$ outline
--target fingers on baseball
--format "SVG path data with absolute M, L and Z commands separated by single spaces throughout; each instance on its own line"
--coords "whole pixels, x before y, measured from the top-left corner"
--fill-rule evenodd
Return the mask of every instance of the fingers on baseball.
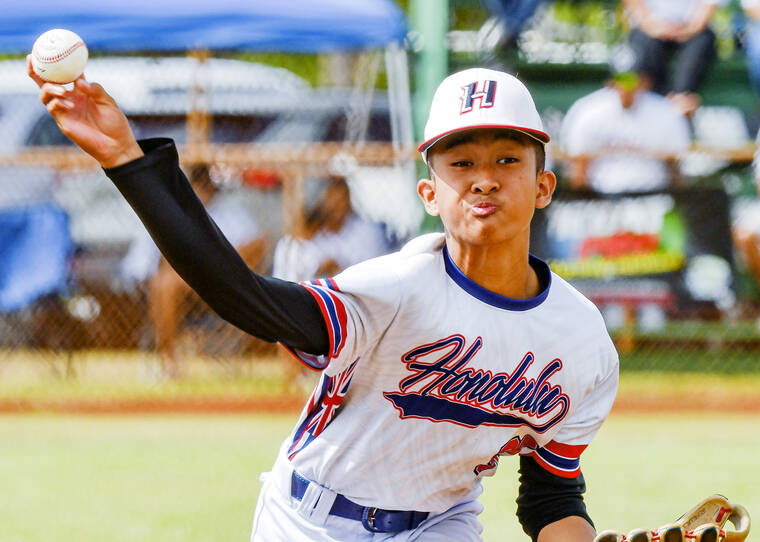
M 54 115 L 59 112 L 66 111 L 70 110 L 74 108 L 74 103 L 64 98 L 54 98 L 47 103 L 46 107 L 49 112 Z
M 27 55 L 26 59 L 27 61 L 27 68 L 28 74 L 40 87 L 46 82 L 38 76 L 34 70 L 31 59 L 31 55 Z
M 68 91 L 62 86 L 50 83 L 45 83 L 41 86 L 40 99 L 50 113 L 54 114 L 61 111 L 66 111 L 72 109 L 74 105 L 73 101 L 71 100 L 70 91 Z
M 51 83 L 44 83 L 40 88 L 40 101 L 47 106 L 54 100 L 66 99 L 70 93 L 63 86 Z
M 98 90 L 102 91 L 102 87 L 96 84 L 92 84 L 87 81 L 84 74 L 82 74 L 74 81 L 74 85 L 76 89 L 86 94 L 90 95 L 95 94 Z
M 75 89 L 87 95 L 97 103 L 102 104 L 110 104 L 114 106 L 115 102 L 113 99 L 99 83 L 91 83 L 87 81 L 84 75 L 82 75 L 74 81 Z

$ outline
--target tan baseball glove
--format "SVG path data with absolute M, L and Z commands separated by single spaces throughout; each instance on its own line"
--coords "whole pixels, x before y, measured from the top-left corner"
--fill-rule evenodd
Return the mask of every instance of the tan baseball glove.
M 615 531 L 607 530 L 597 535 L 593 542 L 743 542 L 749 533 L 750 525 L 750 518 L 748 512 L 743 506 L 731 503 L 724 497 L 720 495 L 712 495 L 699 503 L 673 523 L 662 526 L 655 530 L 635 529 L 626 535 Z M 728 522 L 733 526 L 733 530 L 725 530 L 724 527 Z

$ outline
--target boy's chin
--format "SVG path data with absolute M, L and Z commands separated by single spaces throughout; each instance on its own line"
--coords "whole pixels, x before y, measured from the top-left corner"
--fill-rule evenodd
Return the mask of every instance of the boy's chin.
M 476 229 L 469 230 L 456 237 L 461 244 L 472 246 L 487 246 L 505 244 L 508 240 L 503 231 L 496 227 L 491 227 L 486 225 L 482 225 Z

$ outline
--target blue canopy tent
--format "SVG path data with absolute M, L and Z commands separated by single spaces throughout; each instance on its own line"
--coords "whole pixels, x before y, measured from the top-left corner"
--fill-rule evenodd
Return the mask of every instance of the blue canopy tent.
M 246 2 L 231 0 L 200 1 L 196 0 L 133 0 L 126 2 L 111 0 L 83 0 L 67 3 L 51 0 L 41 0 L 32 6 L 24 0 L 4 0 L 0 20 L 0 53 L 29 53 L 36 37 L 50 28 L 67 28 L 79 34 L 93 53 L 208 51 L 270 51 L 300 53 L 327 53 L 385 48 L 385 64 L 388 81 L 393 137 L 396 148 L 409 146 L 413 142 L 407 59 L 402 44 L 407 31 L 404 13 L 393 0 L 257 0 Z
M 41 0 L 32 5 L 20 0 L 3 1 L 3 13 L 0 19 L 0 52 L 27 52 L 38 35 L 51 28 L 67 28 L 82 36 L 90 49 L 101 52 L 148 51 L 181 51 L 195 49 L 273 51 L 312 53 L 371 48 L 383 48 L 390 43 L 400 43 L 407 32 L 403 12 L 392 0 L 289 0 L 240 2 L 231 0 L 200 1 L 184 0 L 133 0 L 129 2 L 85 0 L 67 3 L 50 0 Z

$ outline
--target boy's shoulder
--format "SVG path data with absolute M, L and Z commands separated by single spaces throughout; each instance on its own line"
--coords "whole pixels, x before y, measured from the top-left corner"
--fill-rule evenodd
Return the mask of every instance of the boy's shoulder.
M 440 253 L 443 247 L 445 240 L 445 234 L 440 232 L 433 232 L 431 233 L 423 234 L 414 238 L 409 241 L 401 248 L 397 254 L 402 258 L 413 258 L 420 255 L 432 255 Z
M 371 282 L 377 287 L 390 287 L 398 285 L 406 279 L 417 277 L 426 269 L 436 269 L 437 258 L 441 257 L 441 253 L 444 242 L 444 233 L 429 233 L 413 238 L 398 251 L 361 262 L 346 269 L 334 277 L 338 286 L 361 283 Z
M 599 308 L 579 290 L 554 272 L 551 272 L 552 285 L 549 300 L 552 306 L 551 308 L 564 315 L 564 318 L 572 318 L 572 322 L 579 326 L 590 326 L 596 328 L 605 335 L 607 334 L 606 326 Z
M 435 258 L 440 256 L 444 243 L 444 233 L 429 233 L 421 235 L 410 240 L 398 251 L 361 262 L 347 269 L 353 271 L 388 270 L 392 270 L 396 273 L 402 272 L 406 267 L 423 265 L 432 262 Z
M 547 308 L 552 315 L 549 319 L 553 331 L 584 353 L 582 366 L 587 369 L 585 378 L 595 379 L 598 374 L 608 375 L 618 371 L 619 365 L 618 353 L 599 308 L 581 292 L 568 282 L 552 272 L 552 283 Z

